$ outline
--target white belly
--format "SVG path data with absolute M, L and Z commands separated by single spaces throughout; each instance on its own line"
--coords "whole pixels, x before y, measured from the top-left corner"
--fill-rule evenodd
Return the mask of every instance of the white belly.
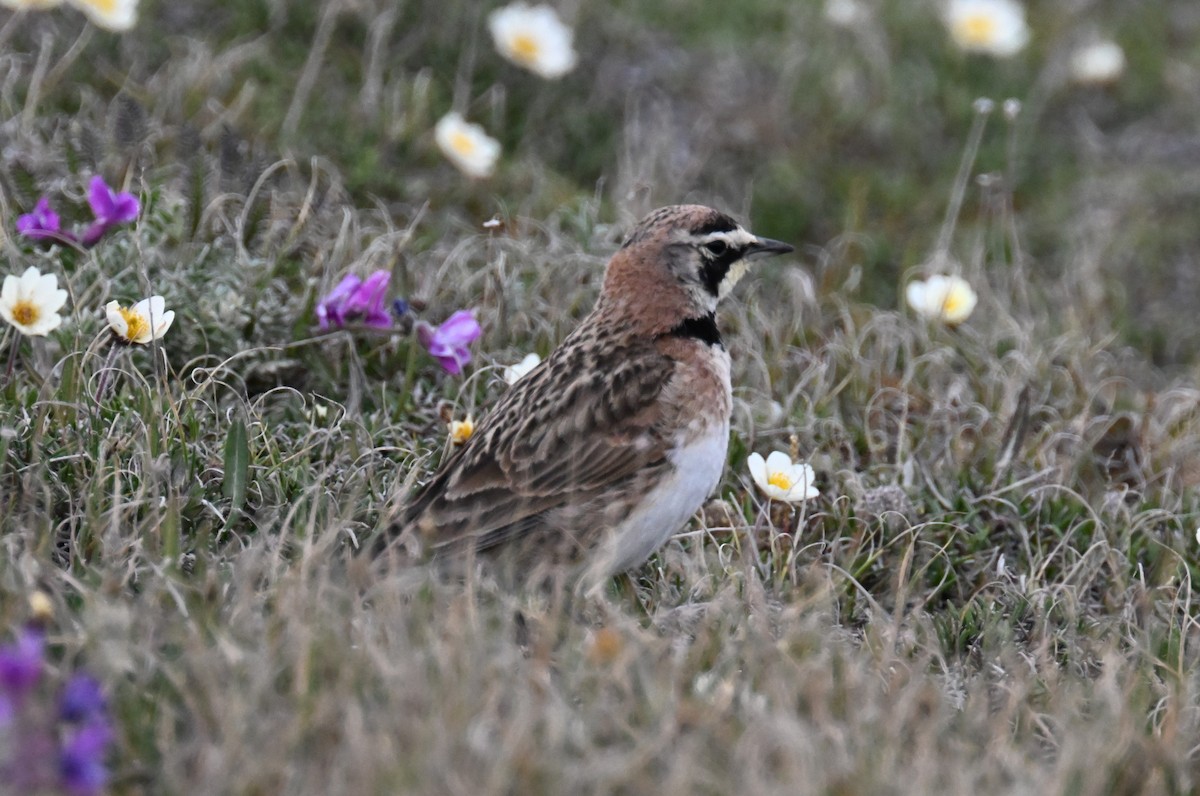
M 724 468 L 729 436 L 729 426 L 727 422 L 711 426 L 702 434 L 669 455 L 673 468 L 652 490 L 633 512 L 615 528 L 594 559 L 589 573 L 602 580 L 642 563 L 661 546 L 691 518 L 717 486 Z

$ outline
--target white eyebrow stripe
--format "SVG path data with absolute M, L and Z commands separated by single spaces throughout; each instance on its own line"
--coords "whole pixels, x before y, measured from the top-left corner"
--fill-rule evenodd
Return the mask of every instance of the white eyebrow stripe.
M 733 248 L 741 248 L 749 245 L 757 241 L 757 237 L 740 227 L 730 231 L 723 231 L 713 232 L 706 235 L 697 237 L 696 241 L 701 244 L 704 244 L 718 240 L 723 240 Z

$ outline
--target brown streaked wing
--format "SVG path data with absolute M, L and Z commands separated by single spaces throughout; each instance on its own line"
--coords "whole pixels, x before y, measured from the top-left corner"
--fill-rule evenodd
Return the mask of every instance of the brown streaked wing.
M 648 345 L 618 349 L 621 356 L 608 358 L 608 368 L 590 354 L 594 347 L 562 345 L 537 371 L 518 382 L 505 394 L 463 448 L 456 452 L 410 504 L 401 523 L 419 533 L 433 548 L 454 545 L 472 537 L 497 542 L 539 527 L 537 516 L 550 509 L 588 500 L 605 487 L 665 459 L 666 447 L 660 428 L 659 394 L 674 372 L 675 363 Z

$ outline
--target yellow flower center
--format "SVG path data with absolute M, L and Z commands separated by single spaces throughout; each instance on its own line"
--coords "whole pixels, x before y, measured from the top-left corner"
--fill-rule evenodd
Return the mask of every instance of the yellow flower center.
M 463 421 L 454 421 L 450 423 L 450 436 L 453 444 L 458 445 L 463 444 L 469 440 L 473 434 L 474 430 L 473 420 L 470 417 Z
M 117 4 L 116 0 L 88 0 L 88 4 L 104 13 L 109 14 L 114 12 Z
M 525 33 L 518 33 L 513 36 L 510 44 L 515 59 L 519 60 L 526 63 L 532 63 L 536 61 L 540 53 L 541 48 L 535 36 Z
M 962 19 L 958 26 L 958 32 L 961 39 L 969 44 L 980 45 L 985 45 L 994 40 L 996 34 L 997 26 L 995 18 L 986 14 L 973 14 Z
M 22 299 L 17 301 L 12 309 L 12 315 L 14 323 L 21 326 L 33 326 L 39 319 L 41 314 L 39 308 L 32 302 L 26 299 Z
M 952 291 L 946 295 L 943 301 L 941 309 L 942 313 L 948 316 L 954 316 L 963 307 L 963 294 L 959 291 Z
M 454 131 L 451 136 L 451 147 L 456 151 L 463 155 L 471 155 L 476 149 L 476 142 L 474 138 L 465 132 L 461 131 Z
M 139 312 L 131 308 L 118 308 L 118 311 L 126 323 L 127 327 L 125 338 L 130 341 L 136 341 L 149 331 L 149 320 Z
M 768 480 L 768 484 L 779 488 L 785 491 L 792 489 L 792 481 L 785 473 L 779 472 L 774 472 L 769 475 Z

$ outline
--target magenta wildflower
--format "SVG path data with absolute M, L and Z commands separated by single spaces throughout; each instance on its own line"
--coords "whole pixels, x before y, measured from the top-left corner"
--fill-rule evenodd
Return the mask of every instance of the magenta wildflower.
M 19 234 L 35 240 L 48 239 L 71 238 L 62 232 L 60 217 L 50 206 L 46 197 L 40 197 L 31 213 L 19 216 L 16 223 L 16 229 Z
M 365 282 L 355 275 L 348 275 L 317 305 L 316 314 L 321 329 L 345 326 L 348 322 L 357 321 L 374 328 L 391 328 L 393 321 L 385 302 L 390 276 L 390 272 L 379 270 L 370 275 Z
M 475 318 L 473 310 L 459 310 L 451 315 L 447 320 L 437 327 L 422 322 L 417 325 L 418 338 L 445 371 L 453 375 L 459 375 L 464 365 L 470 362 L 471 356 L 468 346 L 481 335 L 482 330 Z
M 93 177 L 89 184 L 88 201 L 96 220 L 85 230 L 81 242 L 86 246 L 94 245 L 110 228 L 135 220 L 140 210 L 138 199 L 133 194 L 126 192 L 116 193 L 104 180 L 100 175 Z

